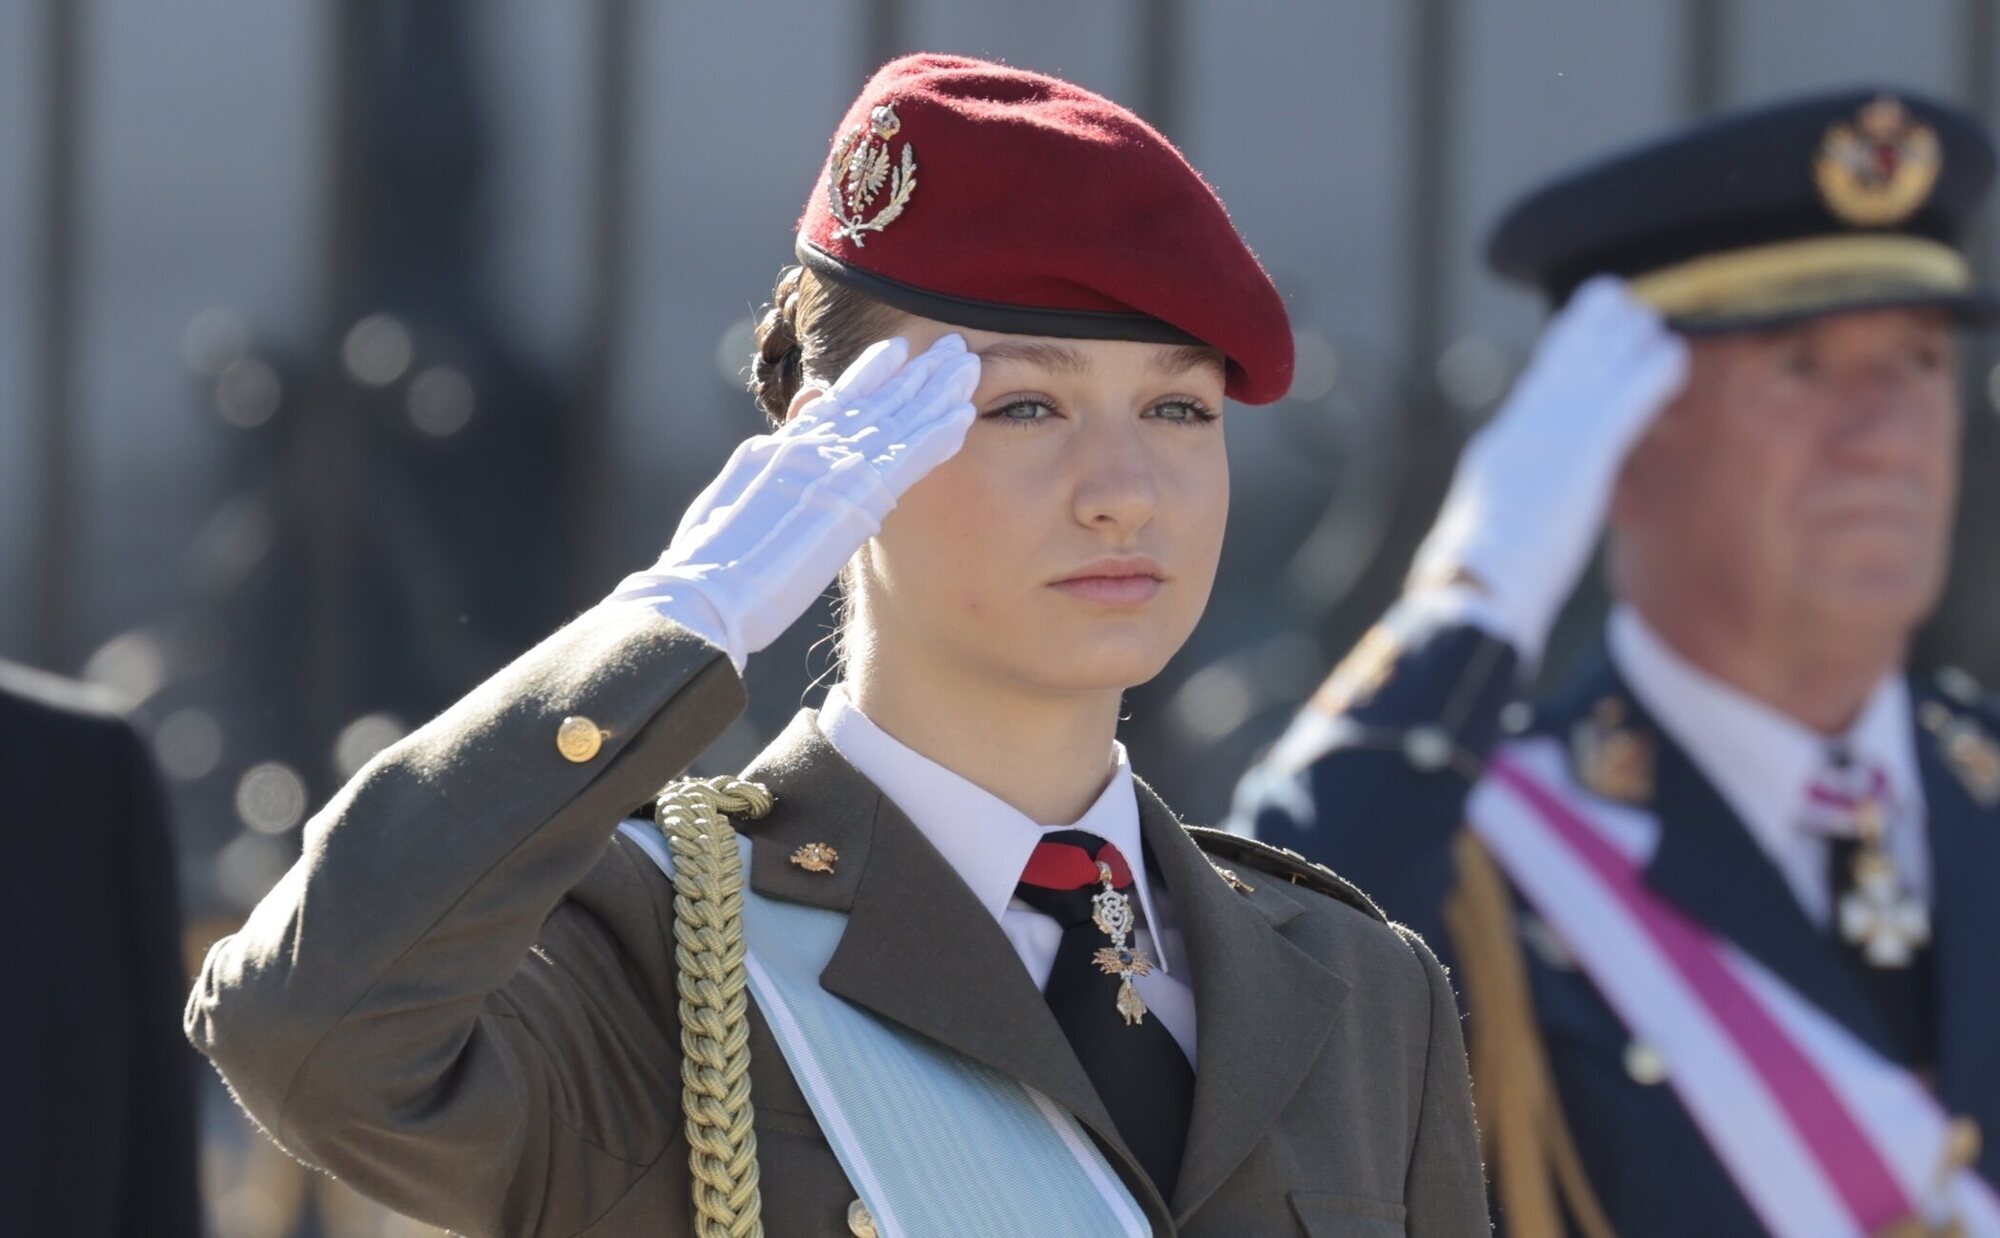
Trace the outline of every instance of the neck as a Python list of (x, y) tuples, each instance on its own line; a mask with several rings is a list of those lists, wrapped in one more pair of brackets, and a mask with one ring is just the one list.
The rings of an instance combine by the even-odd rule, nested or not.
[(1102, 792), (1113, 767), (1112, 755), (1121, 694), (1114, 691), (1056, 693), (992, 679), (969, 668), (899, 656), (893, 664), (865, 654), (852, 658), (843, 684), (850, 701), (878, 726), (905, 745), (974, 783), (1042, 825), (1068, 824), (1082, 817)]
[(1839, 735), (1851, 727), (1884, 677), (1902, 666), (1907, 652), (1907, 632), (1833, 628), (1809, 623), (1745, 624), (1715, 608), (1687, 606), (1651, 606), (1635, 601), (1635, 608), (1664, 643), (1693, 666), (1825, 736)]

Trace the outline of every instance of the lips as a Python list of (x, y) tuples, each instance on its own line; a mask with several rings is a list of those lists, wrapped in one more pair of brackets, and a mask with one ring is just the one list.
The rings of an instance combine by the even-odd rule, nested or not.
[(1074, 598), (1107, 606), (1136, 606), (1151, 600), (1163, 586), (1164, 578), (1158, 564), (1146, 557), (1101, 560), (1088, 564), (1069, 575), (1052, 583), (1052, 587)]

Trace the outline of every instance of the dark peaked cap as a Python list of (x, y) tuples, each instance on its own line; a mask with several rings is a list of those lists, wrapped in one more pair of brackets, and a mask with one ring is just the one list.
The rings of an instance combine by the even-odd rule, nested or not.
[(1820, 313), (1894, 305), (1940, 305), (1968, 318), (1986, 318), (2000, 308), (1992, 293), (1975, 286), (1962, 250), (1994, 177), (1993, 139), (1979, 119), (1961, 109), (1897, 88), (1854, 88), (1728, 113), (1583, 166), (1532, 190), (1504, 213), (1488, 244), (1488, 261), (1501, 276), (1538, 287), (1558, 306), (1585, 280), (1600, 273), (1618, 275), (1682, 331), (1724, 330), (1770, 325)]

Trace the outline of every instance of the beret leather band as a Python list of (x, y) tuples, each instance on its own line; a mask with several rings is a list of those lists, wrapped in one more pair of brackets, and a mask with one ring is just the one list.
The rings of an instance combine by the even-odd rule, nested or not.
[(796, 241), (795, 254), (802, 265), (817, 275), (848, 286), (904, 312), (976, 330), (1077, 339), (1130, 341), (1161, 344), (1200, 345), (1206, 342), (1149, 314), (1078, 309), (1044, 308), (979, 300), (923, 289), (841, 261), (802, 237)]
[(1705, 317), (1726, 315), (1732, 326), (1747, 320), (1805, 315), (1827, 308), (1937, 299), (1970, 292), (1974, 285), (1971, 269), (1961, 253), (1943, 243), (1909, 235), (1858, 234), (1814, 237), (1710, 254), (1629, 279), (1632, 294), (1679, 324), (1698, 326)]

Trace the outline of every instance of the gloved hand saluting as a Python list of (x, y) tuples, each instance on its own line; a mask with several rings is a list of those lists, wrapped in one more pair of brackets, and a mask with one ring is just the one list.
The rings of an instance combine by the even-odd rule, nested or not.
[(978, 383), (979, 363), (958, 335), (949, 333), (913, 361), (903, 338), (880, 341), (866, 350), (829, 389), (778, 430), (745, 440), (685, 514), (671, 543), (652, 568), (625, 578), (610, 600), (644, 601), (725, 649), (740, 672), (750, 654), (766, 648), (810, 607), (913, 484), (958, 451), (976, 414), (969, 400)]
[(1628, 452), (1687, 381), (1687, 344), (1650, 308), (1632, 298), (1622, 282), (1607, 275), (1585, 283), (1547, 328), (1527, 369), (1493, 419), (1473, 436), (1460, 458), (1448, 497), (1411, 570), (1412, 589), (1466, 578), (1485, 595), (1482, 608), (1527, 662), (1538, 661), (1551, 626), (1590, 557), (1607, 515), (1614, 484)]

